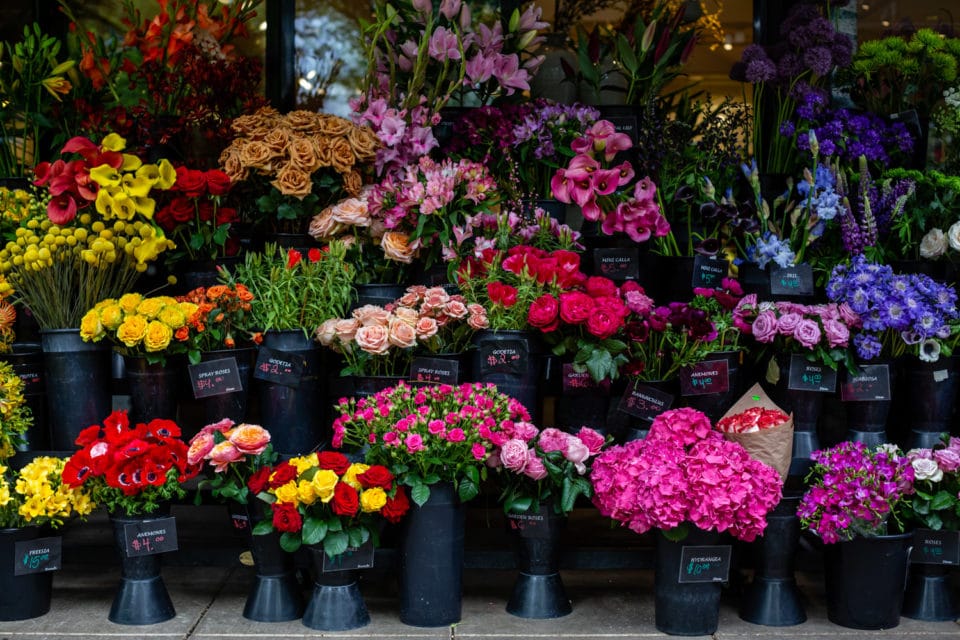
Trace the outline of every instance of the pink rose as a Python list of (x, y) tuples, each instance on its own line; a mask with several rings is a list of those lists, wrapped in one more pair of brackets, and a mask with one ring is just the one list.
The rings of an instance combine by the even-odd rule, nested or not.
[(512, 439), (505, 442), (499, 453), (500, 459), (504, 467), (517, 473), (522, 473), (527, 463), (529, 448), (524, 440)]
[(595, 455), (599, 453), (605, 444), (605, 437), (591, 428), (584, 426), (578, 431), (576, 435), (587, 447), (591, 455)]
[(475, 314), (471, 314), (468, 320), (468, 325), (475, 330), (481, 330), (489, 327), (489, 322), (485, 312)]
[(466, 438), (464, 431), (458, 427), (452, 429), (447, 432), (446, 439), (449, 442), (455, 443), (459, 442), (463, 442)]
[(361, 325), (356, 319), (341, 319), (336, 321), (334, 328), (338, 340), (342, 343), (346, 344), (354, 340), (357, 331)]
[(541, 480), (547, 476), (547, 471), (542, 461), (535, 455), (531, 455), (528, 459), (524, 470), (524, 474), (534, 480)]
[(587, 294), (594, 298), (601, 297), (615, 297), (619, 294), (616, 284), (611, 280), (605, 277), (597, 276), (591, 276), (586, 279), (585, 287)]
[(840, 317), (848, 327), (856, 328), (861, 326), (861, 320), (858, 314), (850, 307), (848, 303), (844, 302), (838, 305), (838, 312)]
[(528, 442), (538, 435), (539, 429), (532, 423), (525, 421), (520, 421), (515, 423), (513, 432), (516, 437), (525, 441)]
[(777, 334), (777, 318), (775, 313), (770, 310), (766, 310), (759, 313), (752, 324), (752, 334), (757, 341), (763, 343), (768, 343), (773, 341)]
[(825, 319), (823, 323), (824, 332), (831, 347), (844, 347), (848, 346), (850, 335), (847, 325), (837, 319)]
[(424, 294), (423, 306), (428, 309), (435, 310), (441, 308), (450, 301), (450, 296), (443, 287), (433, 287), (426, 290)]
[(367, 304), (355, 309), (352, 313), (352, 317), (358, 321), (363, 326), (374, 324), (386, 326), (390, 319), (391, 315), (387, 310), (380, 306)]
[(594, 310), (594, 299), (585, 293), (576, 291), (562, 293), (560, 296), (560, 316), (563, 321), (569, 324), (575, 325), (584, 323), (590, 318)]
[(398, 304), (407, 307), (414, 307), (419, 304), (420, 300), (420, 296), (415, 292), (408, 289), (406, 293), (400, 298), (397, 301)]
[(215, 445), (214, 438), (211, 432), (200, 431), (190, 442), (187, 457), (188, 464), (193, 465), (197, 465), (208, 455)]
[(339, 320), (334, 317), (323, 322), (317, 329), (314, 336), (317, 341), (322, 345), (327, 347), (331, 346), (333, 342), (337, 337), (336, 326)]
[(939, 466), (941, 470), (947, 473), (952, 473), (960, 470), (960, 452), (952, 448), (947, 448), (934, 451), (933, 457)]
[[(408, 348), (412, 347), (416, 344), (417, 334), (415, 329), (407, 323), (397, 318), (390, 319), (388, 330), (388, 339), (389, 343), (400, 348)], [(358, 332), (358, 343), (359, 341), (359, 330)]]
[(567, 439), (567, 446), (563, 453), (564, 457), (569, 461), (573, 463), (579, 474), (583, 475), (586, 471), (585, 461), (590, 457), (590, 449), (578, 438), (572, 436)]
[(537, 328), (545, 333), (553, 331), (559, 326), (559, 312), (560, 306), (558, 300), (553, 296), (549, 294), (543, 294), (531, 303), (528, 313), (527, 321), (532, 327)]
[(212, 433), (216, 431), (223, 433), (232, 428), (236, 424), (231, 418), (224, 418), (219, 421), (205, 426), (201, 429), (204, 433)]
[(250, 455), (257, 455), (263, 452), (271, 439), (270, 433), (260, 425), (244, 423), (231, 430), (228, 440), (242, 453)]
[(819, 325), (816, 321), (809, 319), (803, 319), (798, 324), (793, 335), (795, 339), (808, 349), (813, 349), (819, 343), (822, 334)]
[(460, 300), (450, 300), (443, 308), (443, 312), (445, 315), (455, 319), (461, 319), (467, 317), (469, 311), (465, 303)]
[(782, 314), (778, 320), (777, 330), (779, 334), (789, 336), (793, 334), (797, 326), (803, 317), (797, 313), (791, 311)]
[(424, 449), (425, 447), (422, 440), (422, 435), (415, 433), (411, 433), (406, 436), (404, 443), (408, 453), (415, 453)]
[(546, 452), (559, 451), (565, 451), (567, 444), (567, 438), (568, 434), (555, 428), (546, 428), (541, 431), (539, 439), (539, 445), (542, 451)]
[(437, 322), (434, 318), (426, 317), (422, 317), (417, 322), (415, 329), (417, 338), (424, 340), (428, 339), (436, 335), (438, 328)]
[(355, 338), (357, 343), (363, 351), (377, 355), (382, 355), (388, 352), (390, 346), (389, 333), (387, 327), (379, 325), (367, 325), (357, 329)]
[(592, 335), (602, 340), (612, 337), (623, 325), (623, 316), (616, 313), (616, 310), (607, 305), (597, 305), (593, 310), (591, 314), (586, 321), (586, 327), (588, 332)]
[(412, 327), (415, 327), (420, 318), (420, 314), (416, 310), (405, 307), (398, 307), (393, 310), (393, 316), (398, 319), (399, 319)]
[(229, 464), (244, 459), (244, 454), (240, 452), (232, 442), (226, 440), (215, 445), (209, 452), (209, 458), (215, 466), (215, 471), (219, 473), (224, 472)]
[(480, 461), (485, 459), (487, 455), (486, 449), (484, 445), (480, 443), (474, 443), (471, 447), (471, 452), (473, 456), (476, 460)]

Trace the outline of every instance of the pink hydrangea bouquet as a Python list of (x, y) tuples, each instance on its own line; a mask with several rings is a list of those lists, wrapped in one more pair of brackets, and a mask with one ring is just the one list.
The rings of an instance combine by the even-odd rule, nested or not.
[[(199, 489), (209, 489), (214, 498), (248, 504), (254, 497), (248, 489), (248, 480), (260, 470), (273, 464), (278, 459), (272, 448), (270, 433), (260, 425), (243, 423), (238, 425), (228, 417), (205, 426), (190, 440), (187, 455), (188, 464), (202, 466), (207, 475), (199, 484)], [(201, 500), (199, 491), (196, 500)]]
[(334, 409), (341, 414), (334, 420), (332, 445), (337, 448), (348, 446), (366, 449), (365, 459), (368, 464), (380, 464), (391, 470), (400, 484), (411, 487), (411, 497), (416, 504), (423, 505), (430, 496), (430, 486), (439, 482), (453, 482), (462, 501), (470, 500), (479, 493), (479, 482), (487, 476), (486, 459), (507, 441), (516, 423), (530, 421), (529, 412), (516, 400), (498, 392), (493, 384), (468, 383), (455, 387), (444, 385), (414, 388), (402, 382), (369, 397), (360, 399), (341, 399)]
[(960, 438), (945, 436), (944, 441), (931, 448), (912, 449), (905, 454), (914, 471), (914, 492), (908, 496), (905, 503), (904, 516), (906, 520), (921, 527), (936, 530), (960, 531)]
[(653, 421), (648, 437), (608, 449), (595, 458), (591, 475), (594, 492), (593, 502), (603, 515), (613, 518), (638, 533), (659, 528), (671, 540), (683, 540), (690, 525), (705, 531), (727, 531), (738, 539), (752, 541), (765, 530), (767, 514), (781, 499), (782, 481), (776, 470), (752, 458), (741, 445), (725, 440), (720, 432), (713, 430), (709, 420), (703, 413), (690, 408), (679, 408), (662, 413)]
[(861, 442), (843, 442), (832, 448), (814, 452), (811, 457), (814, 464), (807, 478), (809, 488), (802, 498), (797, 512), (803, 526), (821, 538), (824, 543), (831, 544), (861, 536), (868, 537), (898, 533), (904, 530), (903, 516), (907, 497), (914, 493), (915, 472), (910, 460), (894, 445), (882, 445), (872, 450)]
[(576, 435), (553, 428), (540, 430), (531, 423), (521, 421), (505, 426), (504, 435), (509, 437), (488, 460), (487, 464), (498, 471), (498, 479), (502, 487), (500, 499), (506, 514), (536, 512), (544, 505), (556, 514), (565, 515), (571, 511), (579, 496), (592, 497), (593, 492), (589, 477), (590, 464), (606, 443), (605, 437), (589, 427), (582, 427)]

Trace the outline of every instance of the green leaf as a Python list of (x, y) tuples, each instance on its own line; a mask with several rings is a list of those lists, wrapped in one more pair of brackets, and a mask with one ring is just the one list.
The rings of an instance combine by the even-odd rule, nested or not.
[(356, 548), (363, 544), (364, 540), (364, 534), (366, 531), (361, 527), (355, 527), (348, 530), (347, 533), (349, 546)]
[(636, 74), (639, 64), (636, 56), (626, 37), (621, 32), (617, 39), (617, 47), (620, 60), (624, 67), (629, 71), (631, 76)]
[(270, 520), (262, 520), (255, 525), (253, 529), (253, 535), (265, 535), (273, 532), (274, 528)]
[(476, 497), (479, 493), (479, 489), (477, 484), (467, 479), (464, 479), (459, 483), (458, 492), (461, 502), (466, 502)]
[(285, 532), (280, 535), (280, 545), (283, 550), (289, 553), (294, 553), (300, 548), (302, 541), (300, 533)]
[(411, 494), (411, 498), (417, 506), (422, 506), (428, 500), (430, 493), (429, 485), (419, 484), (412, 487), (410, 494)]
[(533, 500), (531, 496), (518, 496), (505, 504), (507, 514), (508, 513), (525, 513), (531, 508)]
[(302, 540), (303, 544), (312, 545), (317, 543), (324, 539), (328, 528), (326, 523), (321, 519), (313, 517), (307, 517), (304, 522), (302, 532)]
[(575, 488), (569, 477), (564, 477), (562, 485), (561, 503), (560, 504), (562, 512), (569, 513), (573, 508), (577, 496)]
[(345, 552), (348, 547), (348, 535), (341, 531), (327, 535), (323, 542), (324, 551), (331, 558), (339, 555)]
[(463, 472), (467, 479), (468, 479), (475, 484), (479, 484), (479, 472), (477, 468), (472, 466), (468, 466), (463, 469)]
[(934, 497), (930, 505), (931, 509), (936, 510), (941, 510), (948, 509), (952, 507), (955, 499), (950, 492), (941, 489)]
[(688, 524), (685, 522), (673, 528), (666, 530), (661, 530), (665, 538), (674, 542), (679, 542), (686, 538), (688, 533)]

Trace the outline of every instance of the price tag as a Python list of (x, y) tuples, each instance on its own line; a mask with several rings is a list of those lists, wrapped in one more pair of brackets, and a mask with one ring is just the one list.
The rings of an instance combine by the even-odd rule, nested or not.
[(295, 354), (267, 348), (261, 346), (258, 352), (258, 356), (253, 374), (254, 378), (291, 387), (299, 387), (306, 363), (304, 358)]
[(53, 571), (61, 569), (62, 551), (62, 537), (56, 536), (16, 542), (14, 546), (14, 575), (16, 576)]
[(481, 361), (481, 375), (502, 374), (519, 377), (523, 375), (528, 354), (526, 341), (518, 341), (507, 340), (503, 341), (483, 343), (479, 349)]
[(954, 565), (960, 564), (960, 532), (943, 530), (917, 529), (914, 534), (913, 546), (910, 559), (913, 564)]
[(877, 364), (875, 365), (863, 365), (859, 367), (859, 373), (854, 376), (849, 376), (846, 382), (841, 385), (841, 401), (879, 401), (891, 399), (890, 387), (889, 364)]
[(248, 515), (240, 513), (231, 513), (231, 521), (234, 531), (238, 533), (243, 533), (250, 530), (250, 523)]
[(374, 567), (374, 548), (372, 540), (368, 540), (367, 542), (358, 547), (349, 547), (341, 554), (332, 559), (324, 552), (323, 559), (322, 572), (326, 573), (357, 569), (368, 569)]
[(423, 357), (416, 357), (411, 364), (409, 379), (414, 382), (442, 384), (454, 386), (458, 384), (459, 378), (459, 361), (447, 359)]
[(27, 395), (35, 393), (42, 392), (44, 387), (44, 373), (42, 369), (33, 369), (33, 364), (23, 363), (12, 365), (13, 370), (20, 379), (23, 385), (22, 394)]
[(673, 395), (643, 384), (639, 381), (635, 381), (633, 385), (629, 386), (621, 399), (618, 409), (622, 412), (640, 419), (651, 421), (658, 415), (671, 408), (674, 401)]
[(614, 130), (618, 133), (624, 133), (630, 136), (630, 140), (633, 144), (637, 144), (637, 113), (610, 113), (608, 108), (605, 113), (601, 114), (601, 117), (608, 122), (613, 123)]
[(727, 360), (707, 360), (685, 367), (681, 368), (679, 375), (681, 396), (690, 396), (725, 393), (729, 390), (729, 369)]
[(835, 391), (837, 378), (837, 372), (824, 365), (810, 362), (804, 356), (794, 353), (791, 357), (788, 381), (788, 389), (793, 390), (831, 393)]
[(694, 583), (727, 582), (731, 561), (732, 546), (728, 545), (717, 545), (715, 546), (683, 546), (681, 552), (681, 564), (679, 574), (679, 583)]
[(810, 296), (814, 295), (814, 284), (812, 268), (808, 263), (772, 270), (770, 274), (770, 287), (772, 295), (785, 295)]
[(235, 392), (242, 391), (242, 383), (240, 379), (238, 368), (235, 357), (231, 357), (198, 363), (194, 365), (188, 365), (189, 376), (195, 399), (217, 396)]
[(621, 281), (628, 280), (638, 280), (640, 271), (639, 266), (640, 254), (638, 248), (606, 248), (593, 250), (594, 272), (609, 279)]
[(509, 526), (511, 531), (517, 531), (521, 538), (546, 538), (550, 536), (549, 517), (548, 511), (546, 506), (541, 506), (538, 512), (529, 513), (511, 513), (507, 515)]
[(728, 270), (728, 260), (722, 259), (700, 255), (694, 257), (694, 266), (692, 280), (692, 287), (697, 288), (712, 288), (716, 289), (721, 287), (723, 278), (727, 276)]
[(125, 550), (127, 557), (153, 555), (178, 550), (178, 544), (175, 517), (167, 517), (128, 523), (124, 527)]
[(575, 395), (581, 395), (599, 390), (609, 393), (610, 385), (610, 379), (605, 379), (600, 382), (595, 381), (588, 371), (579, 372), (575, 370), (573, 363), (562, 363), (562, 387), (564, 394)]

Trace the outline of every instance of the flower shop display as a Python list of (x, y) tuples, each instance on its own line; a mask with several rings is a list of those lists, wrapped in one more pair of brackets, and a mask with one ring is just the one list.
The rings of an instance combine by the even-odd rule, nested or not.
[[(520, 422), (529, 422), (530, 416), (522, 404), (498, 391), (492, 384), (468, 383), (455, 387), (444, 385), (413, 388), (401, 382), (370, 397), (358, 399), (344, 399), (334, 407), (340, 414), (333, 422), (333, 447), (365, 448), (365, 459), (368, 464), (385, 466), (393, 473), (398, 484), (410, 488), (410, 497), (414, 504), (403, 522), (399, 546), (400, 590), (400, 619), (406, 624), (425, 627), (446, 626), (460, 620), (461, 613), (464, 512), (463, 503), (478, 495), (480, 482), (487, 476), (486, 460), (495, 450), (507, 429)], [(426, 574), (418, 570), (424, 565), (434, 569)]]
[(909, 494), (914, 493), (914, 470), (908, 458), (892, 445), (881, 445), (872, 449), (862, 442), (845, 442), (813, 454), (814, 465), (808, 478), (809, 488), (803, 496), (798, 511), (802, 526), (821, 538), (825, 545), (825, 576), (828, 616), (831, 621), (845, 627), (861, 629), (889, 629), (899, 624), (907, 566), (907, 554), (912, 534), (903, 532), (907, 524), (903, 518)]
[(380, 529), (384, 522), (398, 523), (410, 507), (406, 489), (395, 482), (395, 477), (387, 467), (350, 461), (340, 452), (326, 451), (293, 458), (274, 467), (268, 467), (259, 479), (258, 497), (271, 506), (272, 519), (265, 519), (254, 527), (254, 536), (280, 532), (280, 546), (291, 553), (305, 544), (314, 557), (315, 588), (303, 617), (303, 624), (311, 628), (335, 631), (366, 626), (370, 618), (357, 585), (356, 571), (346, 567), (343, 555), (348, 550), (358, 553), (378, 546)]
[(53, 149), (48, 149), (50, 135), (55, 128), (51, 98), (58, 102), (73, 89), (71, 83), (65, 76), (76, 64), (71, 58), (60, 61), (62, 43), (54, 37), (44, 32), (39, 24), (24, 25), (21, 39), (15, 42), (0, 42), (0, 92), (5, 98), (0, 110), (0, 177), (32, 177), (32, 168), (40, 160), (49, 156)]
[(6, 464), (8, 455), (0, 459), (0, 554), (9, 561), (0, 573), (0, 620), (7, 621), (35, 618), (46, 614), (50, 609), (52, 584), (52, 570), (15, 575), (16, 543), (33, 540), (46, 535), (45, 528), (57, 528), (73, 517), (85, 518), (95, 507), (87, 491), (66, 485), (60, 478), (65, 462), (62, 458), (39, 456), (18, 470), (11, 470)]
[[(203, 427), (189, 442), (187, 460), (189, 464), (203, 466), (204, 477), (198, 485), (200, 491), (209, 490), (214, 499), (238, 506), (246, 520), (250, 546), (256, 572), (254, 581), (244, 604), (243, 615), (246, 619), (263, 622), (276, 622), (294, 620), (302, 617), (304, 606), (299, 583), (296, 578), (293, 557), (281, 548), (279, 532), (252, 537), (255, 526), (269, 517), (256, 495), (261, 488), (258, 483), (270, 474), (272, 465), (276, 463), (277, 456), (273, 451), (270, 433), (259, 425), (235, 422), (227, 417)], [(197, 502), (202, 498), (198, 490)]]
[(580, 496), (592, 497), (592, 486), (588, 480), (590, 459), (598, 454), (606, 443), (604, 436), (588, 427), (583, 427), (574, 435), (552, 428), (540, 430), (526, 421), (513, 424), (513, 430), (503, 432), (508, 438), (487, 462), (498, 471), (497, 479), (503, 489), (500, 498), (512, 532), (516, 535), (519, 574), (506, 607), (508, 613), (523, 618), (557, 618), (573, 612), (559, 573), (560, 535), (567, 516)]
[(188, 446), (180, 438), (180, 428), (172, 420), (154, 419), (147, 423), (131, 424), (125, 411), (115, 411), (100, 423), (92, 425), (82, 430), (75, 443), (80, 448), (68, 459), (61, 475), (66, 486), (86, 489), (95, 503), (103, 506), (109, 511), (122, 567), (120, 584), (108, 617), (114, 623), (137, 625), (161, 622), (175, 616), (175, 611), (161, 576), (159, 555), (129, 554), (125, 529), (129, 525), (165, 522), (162, 516), (168, 513), (170, 499), (186, 497), (183, 483), (197, 475), (201, 467), (188, 461)]
[(946, 280), (946, 266), (953, 264), (954, 245), (960, 246), (954, 219), (949, 213), (956, 205), (960, 187), (960, 175), (951, 175), (936, 171), (922, 171), (899, 168), (889, 168), (880, 175), (882, 179), (907, 180), (914, 184), (914, 193), (901, 215), (892, 221), (888, 242), (883, 246), (883, 255), (890, 260), (904, 261), (907, 265), (918, 263), (918, 270), (941, 280)]
[(719, 622), (719, 583), (678, 584), (680, 553), (675, 544), (693, 534), (692, 543), (709, 545), (707, 533), (725, 531), (739, 539), (752, 542), (766, 527), (765, 515), (780, 501), (782, 482), (776, 470), (752, 458), (741, 445), (725, 440), (703, 413), (689, 407), (662, 412), (653, 422), (648, 437), (609, 448), (595, 458), (591, 475), (594, 492), (593, 502), (602, 515), (612, 518), (637, 533), (658, 529), (655, 575), (655, 624), (661, 632), (686, 635), (707, 635), (715, 632)]
[(960, 605), (950, 585), (951, 565), (955, 560), (946, 557), (943, 551), (925, 543), (925, 535), (941, 531), (956, 535), (960, 528), (960, 438), (944, 436), (934, 447), (913, 449), (906, 453), (914, 472), (914, 492), (905, 499), (904, 518), (918, 528), (905, 591), (902, 615), (909, 618), (927, 621), (955, 620), (960, 610)]

